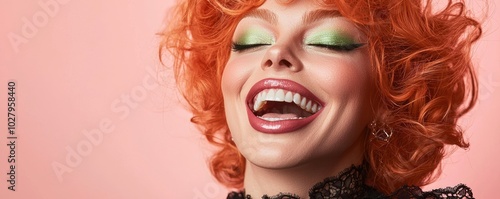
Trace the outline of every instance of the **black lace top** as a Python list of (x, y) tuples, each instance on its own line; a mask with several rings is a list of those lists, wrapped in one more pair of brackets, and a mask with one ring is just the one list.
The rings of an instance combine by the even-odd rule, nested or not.
[[(437, 189), (427, 192), (422, 191), (419, 187), (411, 186), (405, 186), (387, 196), (382, 194), (373, 188), (364, 184), (365, 170), (363, 166), (352, 166), (341, 172), (338, 176), (326, 178), (312, 187), (309, 192), (309, 198), (312, 199), (473, 199), (473, 195), (471, 189), (465, 185), (461, 184), (454, 187), (450, 187), (443, 189)], [(264, 199), (300, 199), (300, 197), (291, 193), (280, 193), (277, 195), (271, 196), (265, 195), (260, 198)], [(226, 199), (258, 199), (246, 194), (243, 190), (240, 192), (230, 192)]]

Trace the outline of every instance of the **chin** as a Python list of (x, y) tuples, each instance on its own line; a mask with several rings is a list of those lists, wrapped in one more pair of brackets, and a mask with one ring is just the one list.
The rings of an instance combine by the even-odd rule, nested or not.
[[(290, 133), (278, 134), (271, 134), (260, 132), (254, 129), (249, 124), (245, 124), (249, 127), (245, 130), (239, 129), (238, 134), (234, 134), (234, 140), (239, 151), (246, 159), (248, 163), (262, 168), (275, 169), (283, 169), (296, 167), (313, 162), (313, 160), (322, 157), (327, 157), (337, 150), (340, 144), (335, 144), (326, 148), (321, 142), (321, 136), (313, 135), (306, 135), (312, 129), (308, 128), (304, 128)], [(304, 140), (310, 140), (309, 142), (305, 142)]]

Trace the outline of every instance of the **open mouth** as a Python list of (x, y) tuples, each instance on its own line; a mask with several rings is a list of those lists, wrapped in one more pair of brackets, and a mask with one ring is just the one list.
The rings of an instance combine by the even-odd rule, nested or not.
[(294, 92), (282, 89), (266, 89), (259, 92), (253, 99), (249, 104), (249, 108), (251, 108), (254, 115), (264, 120), (271, 121), (302, 119), (306, 118), (318, 112), (322, 108), (319, 103), (300, 95), (299, 93), (294, 93)]
[(324, 105), (313, 93), (300, 84), (290, 80), (284, 79), (263, 79), (255, 84), (250, 90), (246, 97), (247, 107), (247, 112), (250, 125), (259, 132), (275, 134), (291, 132), (297, 130), (306, 126), (313, 121), (320, 113)]

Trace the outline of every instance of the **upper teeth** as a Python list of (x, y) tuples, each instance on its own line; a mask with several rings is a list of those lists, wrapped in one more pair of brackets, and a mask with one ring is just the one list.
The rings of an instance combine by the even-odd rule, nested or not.
[(322, 107), (320, 105), (313, 101), (301, 96), (299, 93), (293, 93), (293, 92), (281, 89), (267, 89), (260, 92), (255, 96), (253, 104), (253, 110), (258, 111), (264, 105), (265, 101), (287, 102), (290, 103), (292, 102), (299, 106), (303, 109), (313, 114), (319, 111)]

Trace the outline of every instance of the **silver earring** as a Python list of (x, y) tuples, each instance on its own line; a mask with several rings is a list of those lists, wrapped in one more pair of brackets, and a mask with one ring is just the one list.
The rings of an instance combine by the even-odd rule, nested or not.
[(370, 123), (370, 128), (372, 135), (376, 138), (383, 141), (388, 142), (391, 137), (393, 134), (393, 130), (387, 124), (383, 123), (382, 124), (378, 123), (375, 120)]

